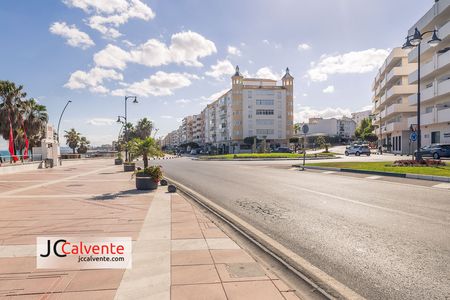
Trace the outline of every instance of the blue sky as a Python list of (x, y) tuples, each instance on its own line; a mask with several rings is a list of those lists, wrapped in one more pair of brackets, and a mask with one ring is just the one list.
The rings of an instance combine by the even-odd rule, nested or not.
[(197, 0), (3, 0), (0, 12), (0, 23), (2, 42), (0, 49), (0, 78), (24, 85), (28, 94), (47, 106), (51, 123), (56, 125), (59, 115), (67, 100), (72, 100), (61, 125), (62, 131), (74, 127), (83, 134), (94, 144), (110, 143), (118, 135), (119, 125), (114, 122), (123, 112), (123, 95), (137, 95), (139, 104), (129, 104), (129, 120), (135, 121), (144, 116), (152, 119), (162, 135), (178, 127), (180, 118), (186, 115), (200, 112), (212, 95), (230, 87), (229, 74), (237, 63), (247, 76), (279, 77), (287, 66), (295, 78), (295, 113), (297, 122), (312, 116), (332, 116), (359, 110), (371, 104), (371, 84), (378, 65), (382, 62), (389, 50), (402, 44), (407, 31), (432, 5), (434, 1), (402, 0), (332, 0), (318, 1), (296, 0), (220, 0), (215, 1)]

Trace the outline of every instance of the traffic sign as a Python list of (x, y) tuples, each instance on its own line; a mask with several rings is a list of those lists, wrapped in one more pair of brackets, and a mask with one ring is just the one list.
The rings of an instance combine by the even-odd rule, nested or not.
[(415, 132), (411, 132), (410, 135), (410, 140), (414, 142), (417, 140), (417, 133)]
[(302, 127), (302, 132), (305, 134), (307, 134), (309, 130), (309, 126), (306, 124), (305, 123)]

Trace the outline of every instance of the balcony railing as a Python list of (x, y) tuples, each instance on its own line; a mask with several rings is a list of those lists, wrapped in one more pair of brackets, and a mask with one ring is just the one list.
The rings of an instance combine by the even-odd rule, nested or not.
[[(421, 51), (422, 59), (426, 59), (427, 57), (429, 58), (435, 49), (425, 42), (422, 42), (421, 47)], [(444, 25), (440, 28), (438, 28), (438, 32), (439, 38), (443, 40), (448, 38), (450, 35), (450, 21)], [(418, 54), (418, 48), (416, 47), (409, 53), (408, 58), (409, 62), (417, 62)]]
[[(450, 64), (450, 50), (442, 54), (437, 54), (437, 53), (433, 56), (432, 60), (425, 64), (421, 65), (421, 79), (435, 75), (435, 76), (439, 75), (444, 72), (444, 67), (448, 67)], [(418, 77), (418, 71), (416, 70), (409, 75), (409, 84), (417, 83)]]

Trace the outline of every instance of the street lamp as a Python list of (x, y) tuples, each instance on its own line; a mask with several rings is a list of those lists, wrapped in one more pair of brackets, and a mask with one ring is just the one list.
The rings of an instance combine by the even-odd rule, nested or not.
[(58, 147), (59, 145), (60, 140), (59, 137), (59, 133), (60, 123), (63, 115), (66, 109), (69, 104), (69, 103), (73, 102), (70, 100), (69, 99), (63, 109), (59, 118), (57, 129), (57, 137)]
[(402, 49), (411, 49), (417, 47), (418, 49), (418, 79), (417, 88), (418, 86), (417, 93), (417, 147), (416, 160), (418, 161), (422, 159), (422, 156), (420, 152), (421, 146), (420, 111), (420, 103), (421, 99), (420, 84), (421, 74), (420, 76), (421, 52), (421, 43), (425, 35), (432, 33), (432, 38), (428, 42), (429, 46), (432, 47), (437, 46), (441, 40), (437, 34), (437, 30), (426, 31), (422, 33), (416, 27), (414, 33), (414, 34), (410, 35), (406, 37), (406, 42), (403, 44)]
[[(133, 103), (138, 103), (137, 98), (136, 96), (125, 96), (125, 115), (123, 116), (118, 116), (118, 118), (117, 122), (121, 122), (121, 118), (125, 119), (124, 120), (124, 124), (125, 130), (124, 138), (125, 142), (127, 141), (128, 137), (128, 128), (127, 123), (128, 125), (127, 118), (127, 100), (129, 99), (133, 99)], [(128, 151), (126, 147), (125, 149), (125, 153), (126, 161), (128, 161)]]

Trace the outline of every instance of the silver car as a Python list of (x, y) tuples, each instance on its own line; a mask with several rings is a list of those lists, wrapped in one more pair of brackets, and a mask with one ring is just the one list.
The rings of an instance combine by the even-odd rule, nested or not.
[(348, 156), (351, 154), (353, 154), (357, 156), (359, 156), (362, 154), (366, 154), (364, 155), (370, 156), (371, 153), (369, 147), (364, 145), (354, 145), (350, 146), (347, 146), (345, 151), (345, 155)]

